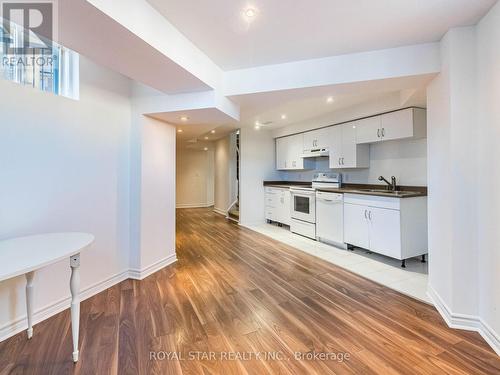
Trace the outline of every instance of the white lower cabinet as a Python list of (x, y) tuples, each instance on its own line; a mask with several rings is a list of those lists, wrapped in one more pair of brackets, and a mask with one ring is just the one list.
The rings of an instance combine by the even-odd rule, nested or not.
[(290, 198), (290, 193), (289, 188), (267, 187), (265, 189), (265, 216), (266, 220), (268, 220), (280, 223), (287, 225), (291, 225)]
[(401, 239), (400, 212), (399, 210), (369, 207), (368, 217), (369, 227), (369, 249), (374, 252), (398, 259), (402, 259)]
[(402, 198), (382, 197), (351, 194), (344, 194), (344, 240), (347, 244), (359, 247), (394, 258), (401, 260), (425, 254), (427, 253), (427, 197)]
[(344, 242), (353, 245), (364, 248), (369, 248), (369, 229), (367, 212), (367, 208), (361, 205), (346, 203), (344, 200)]

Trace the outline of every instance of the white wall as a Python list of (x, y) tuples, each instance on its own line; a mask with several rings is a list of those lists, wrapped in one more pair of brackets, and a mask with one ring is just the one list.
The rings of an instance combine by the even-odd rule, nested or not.
[(215, 175), (214, 208), (218, 213), (226, 214), (230, 204), (230, 163), (232, 163), (230, 149), (230, 137), (228, 136), (222, 138), (215, 142), (214, 169)]
[(175, 181), (176, 151), (176, 127), (148, 117), (143, 117), (141, 172), (141, 190), (140, 247), (141, 261), (139, 270), (141, 279), (147, 274), (157, 270), (159, 266), (169, 264), (176, 260), (175, 249), (175, 195), (176, 185)]
[(250, 225), (265, 222), (265, 203), (263, 181), (279, 179), (279, 174), (275, 169), (275, 144), (273, 136), (271, 132), (262, 129), (258, 131), (251, 128), (242, 128), (240, 132), (240, 223), (243, 225)]
[(207, 151), (184, 148), (179, 147), (177, 150), (176, 183), (176, 204), (178, 208), (187, 207), (206, 207), (214, 205), (214, 151), (212, 148)]
[(462, 328), (478, 330), (500, 355), (500, 294), (498, 288), (500, 284), (500, 257), (498, 252), (500, 217), (500, 200), (497, 193), (500, 187), (500, 175), (495, 163), (500, 154), (498, 147), (500, 139), (500, 70), (499, 66), (500, 56), (500, 3), (497, 3), (476, 27), (451, 29), (442, 42), (442, 74), (429, 86), (428, 105), (429, 172), (429, 209), (430, 295), (450, 325)]
[[(80, 100), (76, 101), (0, 80), (0, 103), (2, 119), (0, 125), (0, 239), (29, 234), (62, 231), (83, 231), (95, 234), (95, 244), (81, 256), (81, 285), (83, 291), (128, 270), (129, 165), (128, 157), (131, 108), (130, 103), (130, 81), (122, 76), (96, 65), (81, 57)], [(66, 260), (43, 269), (35, 274), (35, 310), (38, 318), (57, 309), (68, 308), (70, 263)], [(0, 340), (26, 324), (24, 320), (17, 321), (25, 315), (24, 279), (19, 277), (0, 284)]]
[[(175, 127), (140, 115), (140, 110), (134, 103), (130, 80), (80, 57), (80, 101), (72, 100), (0, 80), (0, 98), (2, 118), (0, 127), (0, 239), (37, 233), (65, 231), (81, 231), (94, 233), (96, 241), (81, 257), (81, 298), (84, 299), (129, 277), (142, 278), (175, 260)], [(69, 259), (39, 270), (35, 276), (35, 323), (69, 307)], [(19, 277), (0, 283), (0, 341), (25, 328), (25, 279)]]
[[(477, 245), (477, 214), (475, 198), (477, 187), (476, 167), (477, 163), (477, 130), (470, 125), (476, 122), (475, 88), (476, 57), (475, 48), (476, 44), (474, 27), (451, 29), (442, 41), (443, 67), (439, 79), (430, 85), (428, 102), (429, 118), (429, 174), (429, 237), (430, 282), (437, 292), (444, 291), (443, 297), (450, 309), (470, 315), (478, 315), (477, 285), (478, 276), (477, 257), (472, 254)], [(448, 234), (442, 229), (451, 230)]]
[(477, 97), (479, 133), (478, 138), (478, 150), (477, 177), (481, 184), (481, 189), (476, 189), (478, 209), (477, 218), (478, 235), (479, 287), (479, 314), (486, 324), (497, 334), (496, 339), (497, 351), (500, 356), (500, 252), (497, 247), (500, 242), (500, 234), (498, 230), (500, 223), (500, 198), (498, 194), (500, 190), (500, 173), (497, 162), (500, 158), (500, 105), (500, 3), (499, 2), (479, 24), (476, 31), (477, 43), (477, 75), (478, 93)]

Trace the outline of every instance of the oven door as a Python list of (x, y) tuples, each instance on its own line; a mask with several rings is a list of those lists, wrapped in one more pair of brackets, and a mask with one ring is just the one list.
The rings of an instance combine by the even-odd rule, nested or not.
[(291, 216), (292, 218), (312, 223), (316, 223), (315, 200), (315, 191), (297, 190), (291, 190)]

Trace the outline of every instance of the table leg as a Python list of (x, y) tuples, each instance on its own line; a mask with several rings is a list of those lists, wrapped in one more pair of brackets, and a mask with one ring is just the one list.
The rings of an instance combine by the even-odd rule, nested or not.
[(73, 361), (76, 362), (78, 361), (79, 352), (78, 348), (79, 336), (79, 328), (80, 306), (79, 292), (80, 284), (79, 265), (80, 267), (80, 254), (76, 254), (70, 258), (71, 275), (70, 282), (70, 287), (72, 299), (71, 300), (71, 325), (72, 329), (73, 351)]
[(27, 333), (28, 339), (31, 339), (33, 335), (33, 326), (32, 328), (33, 320), (33, 285), (34, 271), (25, 274), (26, 280), (27, 281), (26, 286), (26, 298), (27, 314), (28, 326)]

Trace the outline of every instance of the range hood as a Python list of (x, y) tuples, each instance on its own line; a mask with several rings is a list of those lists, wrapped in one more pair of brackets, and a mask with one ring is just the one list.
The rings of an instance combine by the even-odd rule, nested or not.
[(327, 148), (316, 148), (318, 149), (304, 150), (304, 153), (300, 156), (303, 158), (308, 158), (325, 157), (329, 157), (329, 149)]

